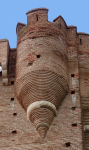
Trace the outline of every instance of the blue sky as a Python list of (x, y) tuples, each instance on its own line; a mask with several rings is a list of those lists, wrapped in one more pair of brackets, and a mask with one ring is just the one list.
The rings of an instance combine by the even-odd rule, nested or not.
[(9, 41), (11, 49), (16, 47), (17, 40), (16, 33), (16, 26), (18, 22), (21, 22), (27, 24), (27, 19), (26, 12), (32, 9), (37, 8), (44, 7), (49, 9), (48, 16), (48, 20), (52, 22), (57, 16), (61, 15), (64, 19), (66, 21), (67, 25), (72, 25), (77, 26), (77, 32), (82, 32), (89, 33), (89, 0), (0, 0), (0, 39), (5, 39), (6, 37)]

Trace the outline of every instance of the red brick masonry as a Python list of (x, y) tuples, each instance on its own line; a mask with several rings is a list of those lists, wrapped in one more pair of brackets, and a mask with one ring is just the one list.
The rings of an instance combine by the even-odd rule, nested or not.
[[(48, 21), (48, 9), (44, 8), (39, 8), (27, 12), (27, 25), (22, 23), (18, 23), (16, 28), (17, 36), (17, 48), (10, 49), (9, 43), (7, 39), (0, 40), (0, 65), (6, 64), (6, 68), (2, 70), (2, 75), (0, 72), (0, 150), (39, 150), (88, 150), (89, 148), (89, 106), (89, 52), (89, 35), (84, 33), (77, 33), (77, 28), (74, 26), (67, 26), (63, 18), (59, 16), (51, 22)], [(5, 77), (6, 71), (7, 73), (8, 85), (4, 83), (7, 81)], [(27, 114), (29, 119), (27, 121)]]

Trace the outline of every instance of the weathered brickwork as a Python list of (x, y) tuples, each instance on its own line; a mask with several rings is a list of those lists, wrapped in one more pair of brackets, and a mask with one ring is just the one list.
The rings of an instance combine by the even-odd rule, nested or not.
[(0, 150), (44, 150), (89, 150), (89, 78), (89, 35), (84, 33), (77, 33), (77, 28), (74, 26), (67, 26), (63, 18), (59, 16), (53, 20), (53, 23), (48, 21), (48, 9), (44, 8), (40, 8), (38, 9), (34, 9), (26, 13), (27, 17), (27, 25), (22, 23), (18, 23), (16, 28), (17, 38), (17, 48), (10, 49), (8, 40), (6, 39), (0, 40), (0, 66), (2, 66), (2, 72), (0, 72)]

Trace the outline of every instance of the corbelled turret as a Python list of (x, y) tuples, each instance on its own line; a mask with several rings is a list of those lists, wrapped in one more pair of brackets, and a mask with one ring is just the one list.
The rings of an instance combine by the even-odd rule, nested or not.
[(48, 9), (42, 8), (38, 8), (40, 9), (35, 9), (28, 12), (27, 13), (27, 25), (19, 23), (18, 22), (17, 29), (17, 54), (16, 71), (15, 90), (16, 96), (20, 103), (27, 113), (27, 118), (31, 120), (31, 121), (35, 126), (36, 129), (39, 133), (43, 140), (54, 118), (57, 114), (57, 111), (63, 100), (67, 94), (68, 92), (68, 63), (67, 52), (66, 31), (66, 26), (64, 22), (63, 21), (64, 25), (63, 28), (59, 26), (60, 18), (59, 16), (59, 22), (55, 23), (56, 22), (52, 23), (48, 21)]

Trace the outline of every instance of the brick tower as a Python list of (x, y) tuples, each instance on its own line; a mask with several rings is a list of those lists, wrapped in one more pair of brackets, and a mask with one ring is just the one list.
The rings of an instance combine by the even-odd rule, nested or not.
[(23, 28), (24, 35), (21, 34), (20, 37), (17, 33), (17, 40), (18, 38), (17, 45), (17, 57), (16, 72), (15, 89), (16, 96), (24, 109), (26, 110), (28, 119), (29, 119), (33, 122), (41, 137), (44, 138), (49, 127), (50, 126), (55, 115), (57, 115), (57, 111), (62, 101), (65, 97), (68, 92), (68, 86), (69, 88), (68, 81), (68, 62), (67, 47), (65, 31), (60, 31), (60, 29), (55, 26), (56, 25), (48, 21), (48, 10), (44, 8), (40, 8), (42, 9), (37, 9), (27, 12), (27, 24), (28, 25)]

